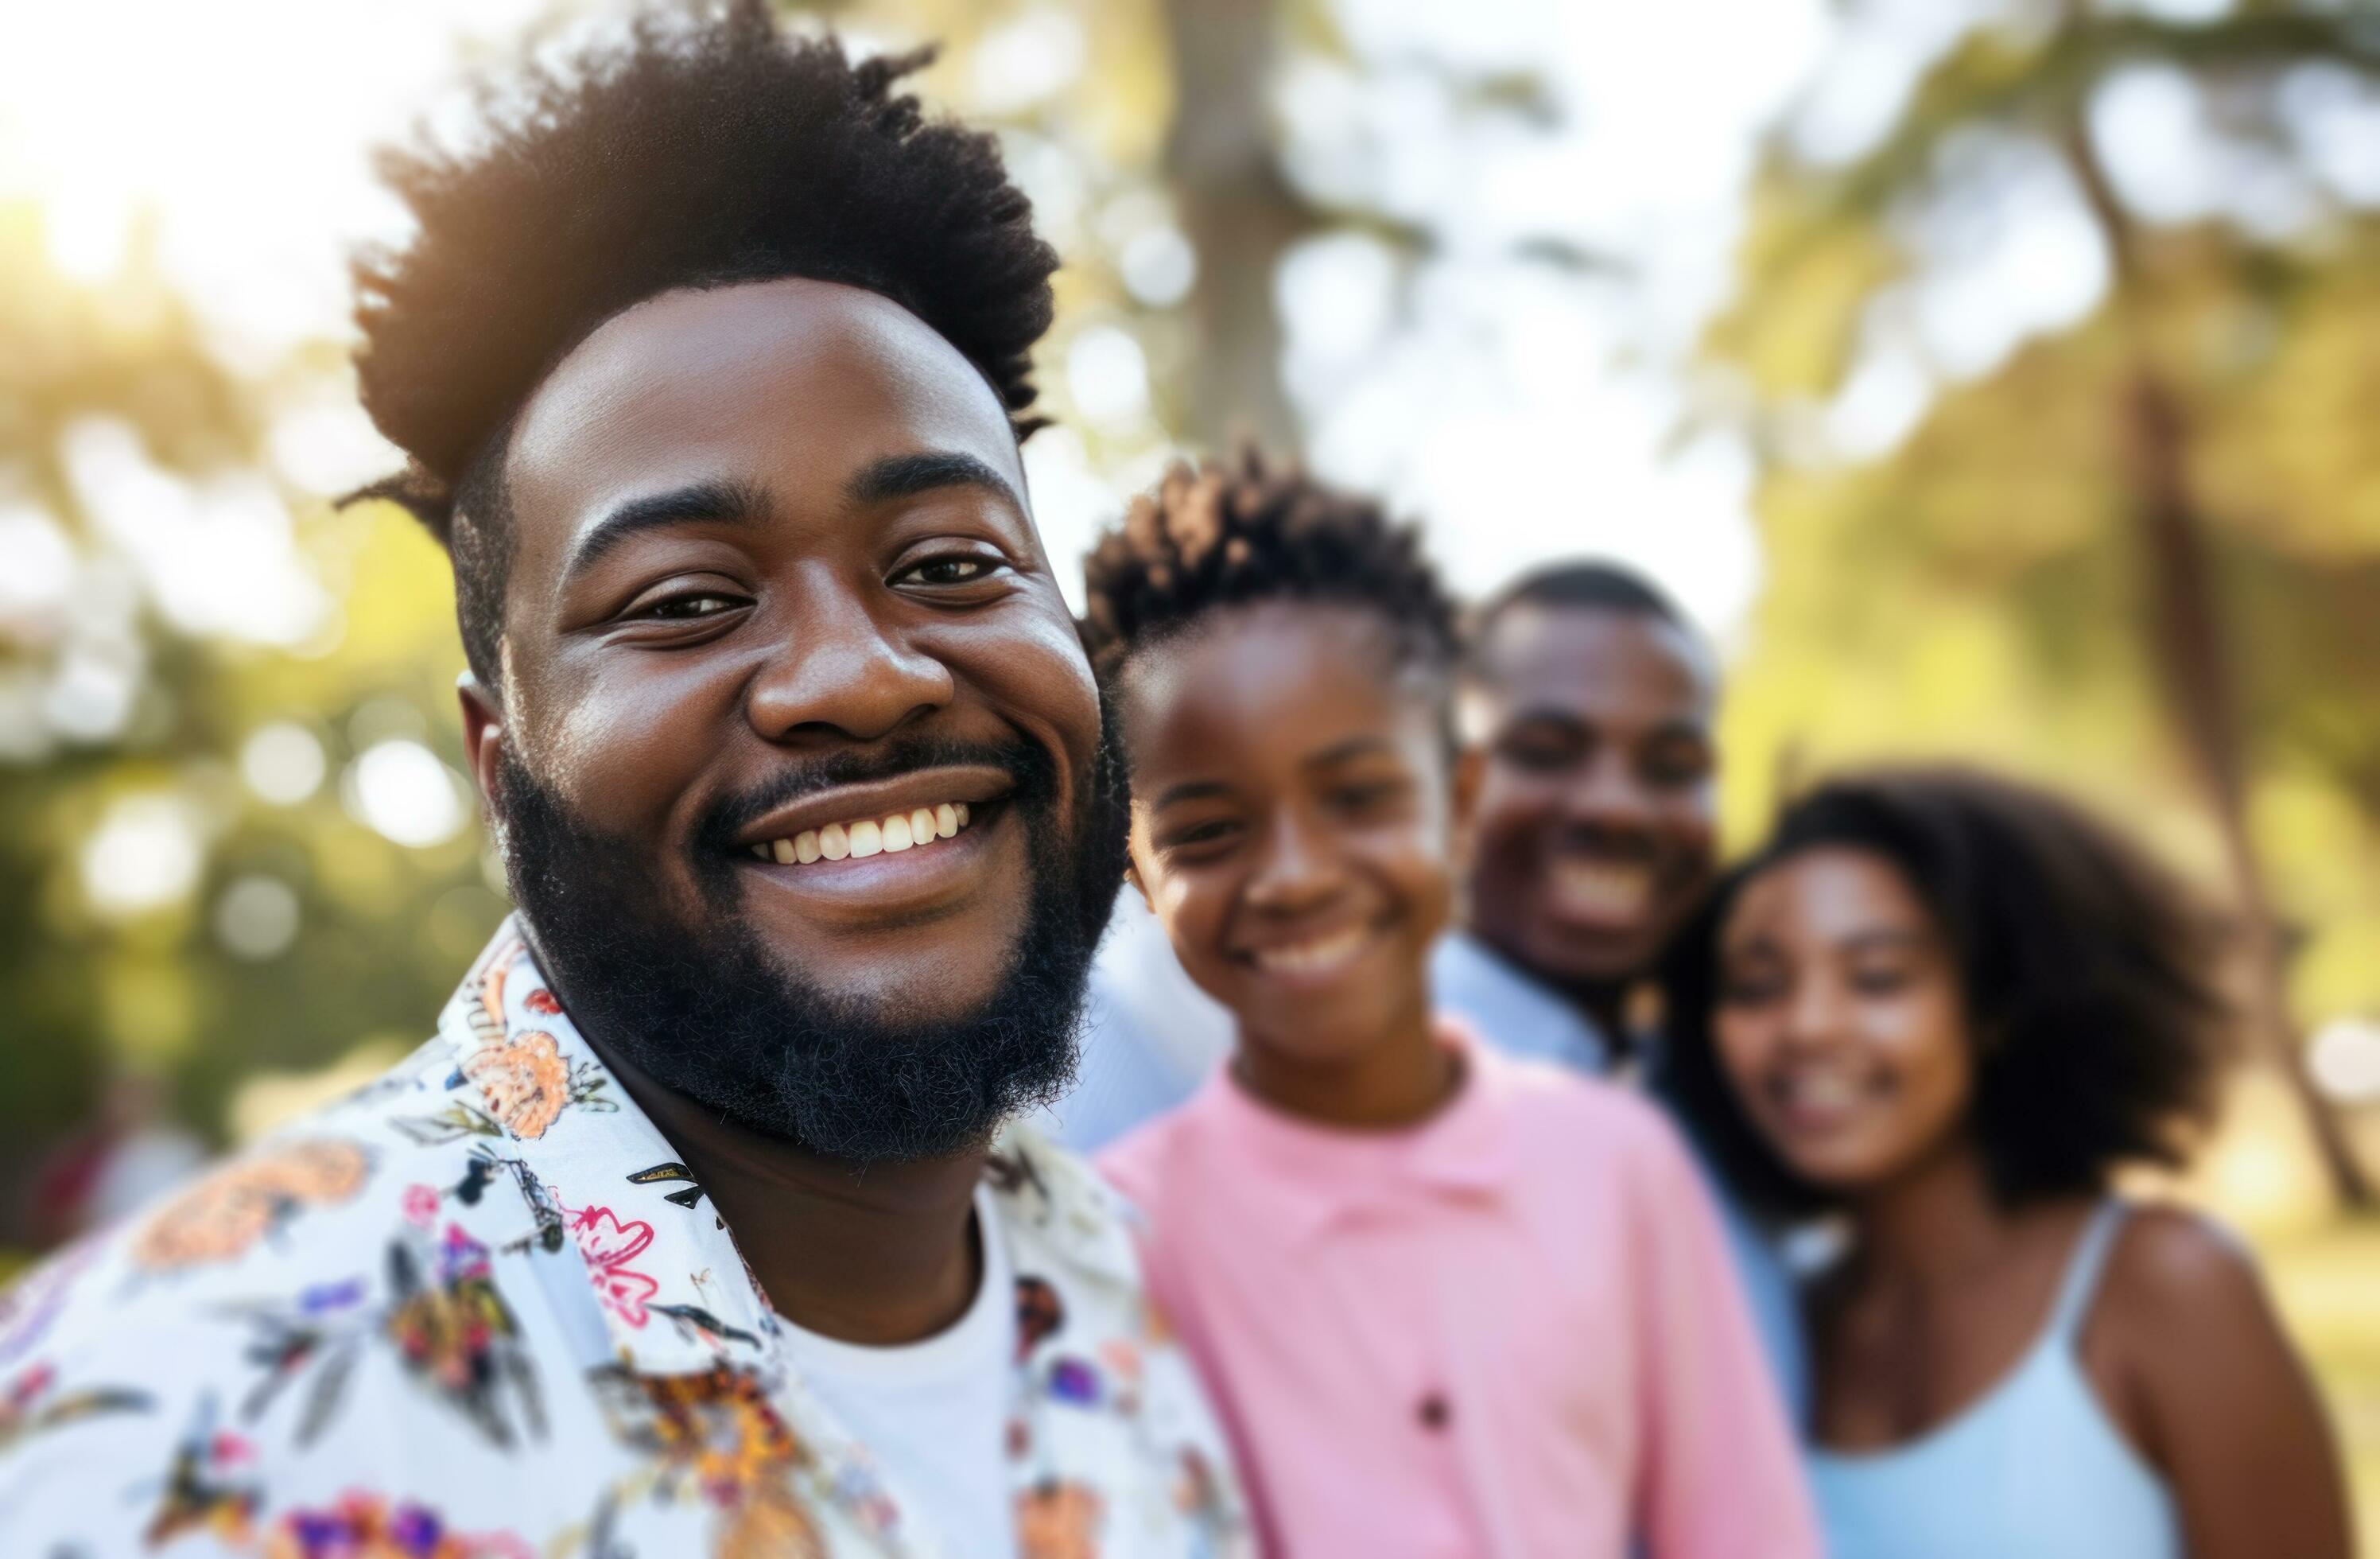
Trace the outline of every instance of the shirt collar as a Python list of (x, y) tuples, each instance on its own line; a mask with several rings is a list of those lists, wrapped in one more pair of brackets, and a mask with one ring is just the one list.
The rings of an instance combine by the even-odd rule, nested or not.
[(1512, 1066), (1460, 1022), (1441, 1017), (1437, 1025), (1438, 1041), (1463, 1058), (1463, 1087), (1439, 1112), (1415, 1127), (1390, 1130), (1354, 1130), (1318, 1125), (1287, 1115), (1250, 1096), (1226, 1066), (1206, 1083), (1198, 1106), (1233, 1160), (1259, 1169), (1269, 1202), (1276, 1206), (1293, 1241), (1311, 1240), (1338, 1226), (1394, 1214), (1418, 1197), (1460, 1200), (1492, 1200), (1504, 1192), (1518, 1162), (1508, 1127), (1516, 1078)]
[(584, 1261), (617, 1361), (638, 1374), (690, 1374), (724, 1365), (750, 1365), (767, 1356), (770, 1311), (723, 1224), (692, 1174), (597, 1055), (562, 1008), (513, 918), (508, 918), (450, 1000), (439, 1022), (453, 1060), (449, 1115), (486, 1139), (482, 1151), (510, 1185), (487, 1190), (470, 1233), (491, 1245), (530, 1239), (550, 1252), (574, 1242)]
[[(574, 1242), (588, 1269), (614, 1358), (637, 1374), (689, 1374), (763, 1360), (775, 1325), (772, 1311), (703, 1188), (577, 1029), (537, 965), (515, 918), (508, 918), (450, 999), (439, 1021), (452, 1069), (440, 1081), (450, 1096), (433, 1128), (480, 1139), (491, 1183), (459, 1220), (473, 1237), (492, 1248), (530, 1243), (557, 1253)], [(1028, 1238), (1082, 1277), (1131, 1288), (1139, 1281), (1131, 1239), (1110, 1193), (1080, 1163), (1013, 1125), (997, 1140), (984, 1170), (1002, 1212), (1005, 1236)]]
[(1457, 932), (1442, 937), (1433, 952), (1430, 973), (1434, 996), (1441, 1008), (1460, 1016), (1506, 1053), (1561, 1064), (1594, 1076), (1609, 1073), (1614, 1059), (1609, 1038), (1573, 1005), (1468, 933)]

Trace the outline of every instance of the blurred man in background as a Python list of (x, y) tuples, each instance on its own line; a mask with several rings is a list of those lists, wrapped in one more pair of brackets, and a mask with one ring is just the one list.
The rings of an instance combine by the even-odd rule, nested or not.
[[(1714, 873), (1717, 672), (1712, 652), (1670, 601), (1642, 578), (1608, 563), (1584, 562), (1548, 566), (1509, 586), (1476, 614), (1457, 699), (1459, 851), (1463, 864), (1463, 928), (1440, 941), (1432, 970), (1438, 1001), (1503, 1048), (1602, 1076), (1631, 1063), (1656, 1094), (1665, 1094), (1658, 1056), (1645, 1054), (1631, 1022), (1631, 1002), (1709, 887)], [(1730, 1201), (1730, 1234), (1748, 1297), (1789, 1407), (1802, 1411), (1806, 1378), (1791, 1282), (1770, 1244)]]
[(1068, 1076), (1086, 968), (1122, 878), (1123, 813), (1096, 688), (1027, 508), (1017, 443), (1037, 425), (1028, 352), (1050, 322), (1055, 263), (990, 136), (928, 121), (898, 83), (918, 58), (851, 62), (833, 40), (788, 41), (760, 0), (716, 13), (654, 16), (489, 98), (469, 147), (392, 162), (417, 232), (358, 266), (364, 404), (412, 463), (382, 489), (425, 520), (453, 557), (463, 639), (465, 737), (518, 907), (465, 978), (427, 1045), (378, 1081), (32, 1276), (0, 1305), (0, 1360), (31, 1359), (0, 1394), (0, 1525), (8, 1553), (122, 1554), (203, 1532), (229, 1550), (331, 1552), (1207, 1556), (1244, 1551), (1228, 1458), (1178, 1351), (1148, 1315), (1127, 1234), (1089, 1173), (1036, 1140), (995, 1135)]

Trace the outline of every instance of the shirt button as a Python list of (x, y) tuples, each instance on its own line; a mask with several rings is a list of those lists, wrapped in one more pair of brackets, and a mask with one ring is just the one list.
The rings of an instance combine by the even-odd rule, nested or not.
[(1424, 1397), (1417, 1407), (1416, 1415), (1421, 1426), (1431, 1431), (1439, 1431), (1445, 1428), (1451, 1417), (1450, 1406), (1442, 1395), (1434, 1393)]

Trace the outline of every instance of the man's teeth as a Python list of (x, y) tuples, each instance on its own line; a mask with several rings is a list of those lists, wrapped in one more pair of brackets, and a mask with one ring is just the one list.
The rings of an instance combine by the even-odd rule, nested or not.
[(897, 853), (954, 836), (971, 820), (968, 803), (957, 802), (890, 814), (880, 819), (839, 822), (748, 847), (758, 859), (789, 865), (866, 858), (880, 853)]
[(1258, 968), (1268, 972), (1300, 974), (1326, 970), (1342, 962), (1360, 948), (1370, 934), (1366, 927), (1359, 926), (1306, 942), (1255, 950), (1250, 956)]
[(1651, 897), (1654, 880), (1652, 871), (1643, 865), (1569, 860), (1555, 862), (1550, 871), (1555, 883), (1566, 897), (1594, 912), (1621, 916), (1638, 914)]

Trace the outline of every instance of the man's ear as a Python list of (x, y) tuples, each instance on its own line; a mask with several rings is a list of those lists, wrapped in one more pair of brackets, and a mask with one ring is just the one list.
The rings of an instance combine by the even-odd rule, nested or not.
[(484, 808), (492, 817), (496, 815), (499, 793), (497, 775), (505, 740), (504, 714), (492, 693), (468, 670), (457, 678), (457, 690), (467, 757)]

